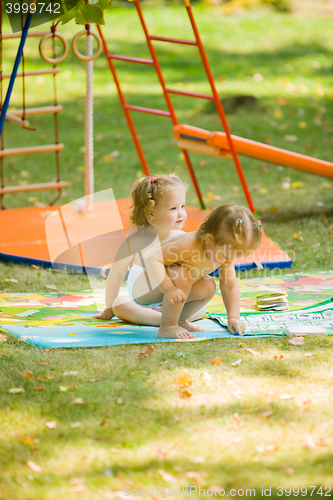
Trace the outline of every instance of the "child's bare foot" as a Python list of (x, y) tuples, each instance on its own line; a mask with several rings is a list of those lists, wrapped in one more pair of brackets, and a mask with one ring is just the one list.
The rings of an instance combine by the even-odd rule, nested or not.
[(188, 339), (193, 338), (196, 336), (195, 335), (178, 325), (174, 325), (172, 326), (160, 327), (158, 333), (158, 338), (169, 338)]
[(178, 322), (179, 326), (180, 326), (190, 332), (200, 332), (204, 331), (204, 328), (196, 324), (192, 323), (187, 320), (183, 320), (185, 321), (180, 321)]

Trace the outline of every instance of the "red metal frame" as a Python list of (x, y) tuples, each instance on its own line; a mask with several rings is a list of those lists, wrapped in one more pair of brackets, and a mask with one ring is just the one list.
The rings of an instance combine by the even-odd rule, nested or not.
[(120, 84), (116, 70), (111, 58), (111, 54), (110, 54), (101, 28), (97, 24), (97, 28), (102, 41), (104, 53), (107, 59), (111, 73), (112, 73), (117, 89), (120, 101), (124, 111), (125, 117), (127, 121), (135, 146), (143, 169), (146, 176), (150, 176), (149, 168), (144, 155), (131, 115), (129, 110), (125, 108), (127, 104), (123, 93)]
[(201, 38), (194, 18), (191, 5), (187, 1), (188, 5), (185, 4), (186, 9), (189, 16), (192, 27), (196, 40), (207, 77), (208, 79), (214, 96), (215, 104), (221, 120), (223, 128), (226, 134), (237, 172), (241, 182), (246, 199), (250, 209), (254, 213), (256, 212), (246, 180), (231, 134), (228, 124), (220, 98), (216, 88), (214, 80)]
[[(176, 94), (191, 97), (205, 99), (214, 101), (221, 120), (222, 125), (227, 137), (230, 149), (235, 165), (241, 183), (250, 209), (255, 213), (255, 209), (237, 153), (220, 99), (209, 64), (192, 11), (189, 0), (184, 1), (190, 20), (195, 37), (195, 40), (187, 40), (150, 35), (145, 21), (139, 0), (134, 0), (134, 5), (136, 9), (145, 35), (151, 59), (144, 59), (112, 54), (109, 51), (100, 26), (96, 26), (102, 39), (104, 51), (118, 91), (119, 96), (131, 133), (144, 171), (146, 175), (150, 175), (147, 163), (131, 116), (130, 111), (146, 113), (166, 117), (170, 117), (175, 127), (179, 125), (173, 104), (169, 94)], [(175, 43), (194, 46), (198, 47), (199, 51), (206, 74), (212, 90), (212, 95), (199, 93), (190, 92), (168, 88), (165, 81), (152, 41), (157, 41)], [(155, 69), (162, 88), (168, 111), (132, 105), (127, 103), (123, 94), (113, 61), (118, 60), (149, 65), (153, 65)], [(206, 208), (205, 207), (201, 193), (189, 155), (188, 150), (181, 148), (191, 180), (202, 208)]]

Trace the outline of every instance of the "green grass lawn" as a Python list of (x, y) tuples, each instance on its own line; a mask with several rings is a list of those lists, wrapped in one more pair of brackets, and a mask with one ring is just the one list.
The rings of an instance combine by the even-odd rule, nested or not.
[[(125, 486), (138, 488), (197, 486), (207, 489), (212, 486), (238, 489), (255, 488), (261, 497), (261, 486), (272, 487), (272, 498), (279, 496), (277, 487), (318, 486), (314, 493), (303, 490), (304, 498), (319, 498), (318, 487), (332, 486), (332, 373), (330, 362), (333, 343), (331, 339), (308, 339), (303, 346), (292, 346), (282, 339), (218, 340), (197, 344), (157, 345), (150, 358), (138, 359), (142, 347), (136, 345), (87, 349), (39, 350), (5, 336), (0, 338), (1, 403), (0, 430), (0, 500), (33, 500), (110, 499)], [(259, 10), (232, 16), (223, 15), (221, 9), (195, 4), (195, 13), (221, 97), (250, 93), (259, 99), (255, 111), (240, 110), (227, 116), (233, 134), (332, 161), (333, 132), (332, 17), (320, 17), (320, 11), (304, 17)], [(267, 234), (283, 249), (291, 252), (297, 272), (331, 268), (333, 224), (332, 180), (242, 157), (241, 161), (260, 218)], [(95, 190), (112, 187), (117, 198), (128, 197), (130, 186), (141, 170), (105, 59), (101, 56), (95, 63)], [(63, 192), (62, 204), (84, 195), (84, 125), (85, 67), (70, 52), (58, 77), (58, 100), (65, 108), (59, 118), (60, 138), (66, 149), (61, 153), (62, 177), (72, 184)], [(189, 180), (168, 119), (133, 114), (152, 174), (176, 170)], [(246, 204), (232, 161), (191, 154), (206, 203), (211, 208), (227, 203)], [(209, 88), (194, 48), (155, 44), (168, 86), (208, 94)], [(105, 33), (112, 52), (141, 57), (150, 57), (132, 4), (115, 4), (106, 16)], [(0, 288), (11, 292), (44, 291), (47, 282), (68, 290), (87, 288), (87, 278), (0, 263), (0, 279), (15, 278), (19, 283), (2, 283)], [(166, 109), (156, 76), (149, 67), (116, 63), (128, 103)], [(6, 184), (45, 182), (55, 178), (54, 159), (52, 154), (13, 158), (5, 161)], [(182, 38), (193, 38), (186, 16), (181, 6), (159, 7), (147, 6), (145, 13), (151, 33)], [(26, 131), (5, 123), (5, 147), (53, 143), (52, 116), (29, 118), (35, 132)], [(174, 97), (179, 121), (213, 130), (221, 130), (217, 114), (205, 112), (206, 102), (188, 98)], [(52, 105), (52, 78), (31, 77), (27, 86), (27, 106)], [(49, 202), (53, 194), (32, 194), (5, 198), (6, 207), (33, 205), (36, 201)], [(38, 54), (36, 38), (27, 40), (26, 69), (45, 67)], [(173, 379), (185, 367), (193, 378), (189, 398), (179, 396), (186, 389), (177, 387)], [(3, 71), (10, 72), (17, 44), (5, 41)], [(16, 82), (11, 106), (22, 108), (20, 81)], [(61, 30), (69, 40), (78, 28), (70, 23)], [(198, 206), (193, 188), (188, 189), (187, 203)], [(29, 460), (42, 467), (38, 473), (28, 467)], [(8, 390), (23, 386), (25, 393), (13, 394)], [(54, 430), (44, 426), (49, 420), (58, 422)], [(220, 365), (209, 364), (217, 355), (223, 359)], [(32, 380), (19, 375), (26, 370), (32, 371)], [(230, 363), (241, 358), (243, 363), (235, 369)], [(71, 405), (75, 398), (83, 398), (83, 404)], [(245, 349), (250, 347), (262, 355), (255, 356)], [(300, 231), (303, 241), (294, 238)], [(119, 150), (118, 158), (109, 154)], [(279, 398), (288, 393), (291, 399)], [(284, 355), (279, 361), (273, 355)]]

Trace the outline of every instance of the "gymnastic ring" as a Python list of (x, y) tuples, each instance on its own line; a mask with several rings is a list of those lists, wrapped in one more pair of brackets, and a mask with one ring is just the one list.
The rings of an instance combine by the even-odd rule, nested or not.
[(96, 52), (91, 55), (84, 55), (79, 52), (76, 46), (78, 39), (85, 34), (87, 34), (87, 30), (82, 30), (75, 35), (72, 41), (72, 50), (74, 54), (78, 59), (82, 61), (87, 62), (91, 61), (97, 58), (100, 54), (102, 50), (102, 41), (100, 37), (96, 32), (90, 31), (89, 34), (93, 36), (97, 42), (98, 46)]
[[(57, 64), (63, 61), (66, 57), (68, 53), (68, 43), (65, 37), (61, 32), (55, 31), (54, 33), (52, 32), (46, 34), (41, 38), (39, 46), (40, 55), (44, 61), (50, 64)], [(43, 48), (46, 41), (47, 40), (52, 37), (53, 38), (54, 37), (59, 38), (62, 42), (64, 47), (64, 51), (63, 54), (56, 58), (51, 58), (45, 55), (43, 51)]]

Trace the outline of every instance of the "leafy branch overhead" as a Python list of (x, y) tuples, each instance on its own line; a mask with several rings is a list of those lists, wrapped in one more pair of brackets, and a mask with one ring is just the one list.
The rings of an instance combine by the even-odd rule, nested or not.
[(110, 8), (112, 4), (111, 0), (90, 0), (88, 4), (83, 0), (79, 0), (78, 2), (74, 0), (61, 0), (65, 14), (64, 14), (59, 18), (63, 25), (66, 24), (73, 19), (75, 20), (76, 24), (84, 25), (89, 23), (93, 23), (99, 25), (105, 25), (104, 16), (104, 10)]

